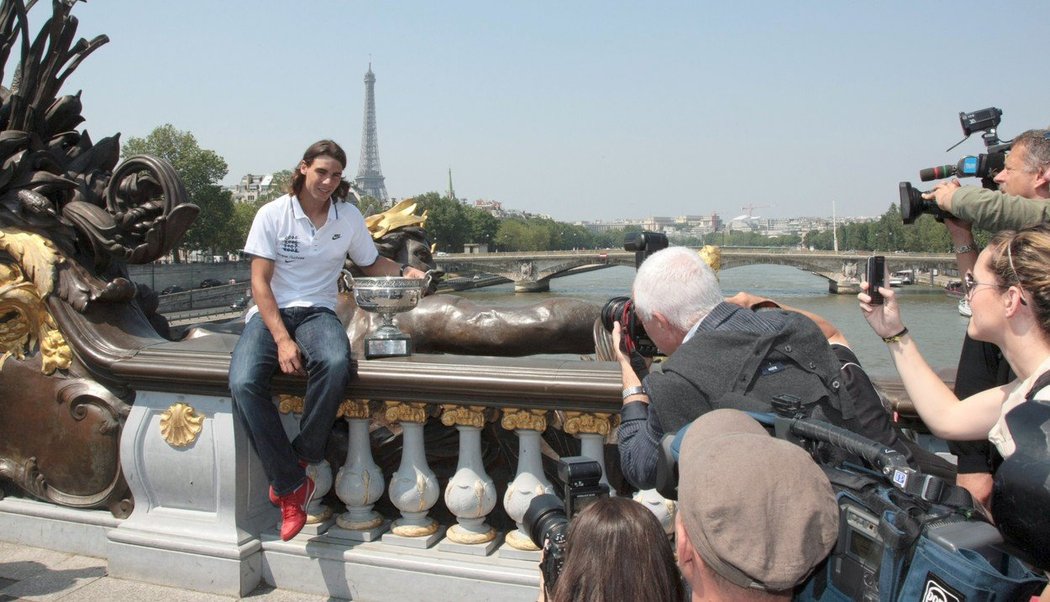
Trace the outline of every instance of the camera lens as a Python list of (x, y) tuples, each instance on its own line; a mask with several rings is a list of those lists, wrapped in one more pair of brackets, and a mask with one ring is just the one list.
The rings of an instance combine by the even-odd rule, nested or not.
[(626, 326), (624, 319), (625, 307), (630, 302), (630, 298), (625, 296), (618, 296), (610, 299), (603, 307), (601, 311), (601, 318), (603, 326), (607, 331), (611, 332), (613, 328), (614, 322), (620, 321), (622, 326)]
[(562, 502), (558, 497), (550, 494), (538, 495), (531, 501), (522, 521), (532, 541), (537, 547), (542, 548), (545, 540), (552, 535), (565, 530), (569, 522)]

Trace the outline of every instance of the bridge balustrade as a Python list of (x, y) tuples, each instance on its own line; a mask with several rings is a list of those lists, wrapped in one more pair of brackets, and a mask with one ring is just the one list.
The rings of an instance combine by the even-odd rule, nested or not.
[[(468, 597), (533, 600), (536, 594), (539, 555), (521, 521), (533, 497), (553, 490), (543, 470), (544, 434), (550, 427), (579, 441), (579, 453), (604, 464), (604, 444), (619, 422), (620, 376), (614, 363), (556, 359), (422, 356), (361, 362), (340, 411), (340, 423), (348, 436), (346, 458), (336, 470), (326, 462), (308, 467), (318, 486), (317, 498), (333, 490), (346, 509), (338, 514), (317, 499), (308, 509), (310, 521), (302, 534), (287, 544), (277, 539), (275, 510), (266, 502), (266, 481), (231, 406), (227, 385), (228, 353), (204, 341), (196, 350), (193, 341), (147, 348), (134, 357), (113, 363), (112, 372), (139, 391), (120, 444), (127, 477), (136, 501), (135, 512), (111, 535), (111, 574), (162, 583), (167, 577), (148, 570), (173, 550), (198, 549), (196, 564), (209, 567), (208, 582), (189, 580), (189, 587), (229, 594), (250, 591), (258, 574), (277, 587), (310, 593), (367, 599), (408, 598), (450, 600)], [(482, 458), (481, 433), (494, 423), (516, 438), (516, 467), (502, 497)], [(458, 432), (457, 469), (443, 484), (429, 465), (423, 426), (438, 422)], [(379, 423), (403, 434), (399, 467), (392, 475), (385, 475), (375, 461), (370, 433)], [(279, 375), (273, 382), (287, 432), (294, 435), (302, 406), (303, 380)], [(649, 491), (642, 499), (670, 527), (670, 515), (665, 500)], [(499, 506), (515, 525), (498, 531), (488, 519)], [(374, 508), (383, 496), (398, 510), (395, 516), (381, 516)], [(454, 519), (443, 524), (433, 517), (439, 503)], [(194, 432), (190, 441), (172, 439), (172, 431)], [(472, 582), (467, 596), (459, 586), (464, 577)], [(411, 579), (403, 579), (405, 569), (414, 571)]]

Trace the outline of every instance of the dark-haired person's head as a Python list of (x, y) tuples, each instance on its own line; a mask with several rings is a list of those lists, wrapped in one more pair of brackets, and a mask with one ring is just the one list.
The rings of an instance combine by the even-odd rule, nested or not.
[(679, 566), (693, 593), (692, 600), (747, 600), (788, 599), (830, 552), (838, 536), (839, 509), (828, 478), (804, 450), (794, 444), (770, 436), (754, 419), (737, 410), (721, 409), (706, 413), (691, 424), (683, 440), (679, 460), (679, 508), (676, 523), (676, 541)]
[(564, 565), (551, 598), (554, 602), (617, 600), (630, 600), (634, 602), (660, 602), (685, 600), (684, 587), (676, 566), (671, 546), (657, 518), (644, 506), (630, 499), (617, 497), (596, 500), (573, 518), (568, 531)]
[[(349, 182), (343, 178), (343, 172), (348, 164), (346, 152), (335, 141), (325, 139), (314, 143), (306, 149), (301, 160), (292, 171), (288, 192), (299, 198), (307, 187), (307, 193), (316, 195), (325, 193), (332, 198), (345, 201), (349, 194)], [(314, 165), (320, 160), (324, 165)]]

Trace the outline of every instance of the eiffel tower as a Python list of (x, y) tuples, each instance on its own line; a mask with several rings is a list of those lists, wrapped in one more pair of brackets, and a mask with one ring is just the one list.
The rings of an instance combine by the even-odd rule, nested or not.
[(388, 200), (388, 194), (384, 183), (385, 179), (382, 174), (379, 157), (375, 106), (374, 87), (376, 79), (371, 69), (371, 62), (364, 78), (366, 89), (366, 97), (364, 119), (359, 167), (355, 180), (355, 184), (362, 194), (375, 198), (386, 204)]

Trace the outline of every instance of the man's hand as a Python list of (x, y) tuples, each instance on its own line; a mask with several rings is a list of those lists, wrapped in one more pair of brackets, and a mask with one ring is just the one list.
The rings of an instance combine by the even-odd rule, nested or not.
[(951, 202), (953, 193), (960, 188), (961, 184), (958, 179), (953, 179), (942, 182), (938, 184), (929, 192), (923, 194), (923, 198), (929, 200), (935, 200), (939, 208), (951, 214)]
[(289, 338), (284, 338), (278, 345), (278, 359), (280, 368), (283, 373), (293, 375), (306, 376), (306, 372), (303, 367), (300, 349), (293, 339)]
[(620, 322), (616, 321), (613, 325), (612, 335), (613, 349), (617, 360), (621, 365), (625, 363), (629, 365), (630, 364), (630, 360), (625, 351), (623, 344), (623, 337), (622, 328)]
[(404, 271), (403, 276), (410, 278), (418, 278), (420, 279), (425, 278), (426, 274), (425, 272), (417, 268), (411, 266), (407, 266)]

